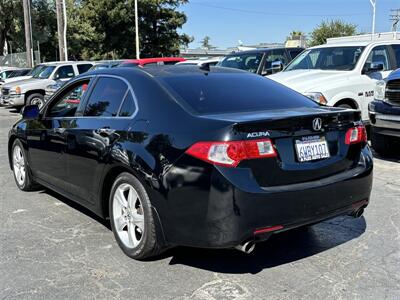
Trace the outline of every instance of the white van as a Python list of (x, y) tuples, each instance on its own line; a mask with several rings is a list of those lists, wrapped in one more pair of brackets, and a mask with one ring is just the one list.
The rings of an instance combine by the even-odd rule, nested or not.
[(320, 103), (334, 106), (361, 109), (363, 121), (368, 122), (368, 103), (374, 99), (374, 90), (376, 82), (388, 76), (390, 72), (400, 67), (400, 33), (391, 32), (372, 35), (365, 35), (328, 39), (327, 44), (306, 49), (298, 56), (281, 72), (267, 77), (294, 89)]

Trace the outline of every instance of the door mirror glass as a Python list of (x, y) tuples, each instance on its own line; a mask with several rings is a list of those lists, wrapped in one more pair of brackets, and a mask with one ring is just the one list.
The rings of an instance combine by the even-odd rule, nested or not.
[(372, 62), (369, 69), (370, 72), (383, 71), (384, 69), (384, 63), (382, 62)]
[(38, 119), (39, 115), (39, 107), (36, 105), (27, 105), (21, 110), (22, 118), (27, 120), (30, 119)]
[(283, 65), (282, 61), (278, 60), (279, 61), (275, 61), (271, 63), (271, 68), (273, 73), (279, 72), (283, 70)]

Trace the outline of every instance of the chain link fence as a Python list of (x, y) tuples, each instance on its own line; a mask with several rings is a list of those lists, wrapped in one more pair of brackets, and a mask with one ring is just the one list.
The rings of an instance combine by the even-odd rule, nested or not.
[[(16, 53), (10, 54), (4, 56), (0, 56), (0, 67), (17, 67), (24, 68), (28, 67), (27, 59), (27, 55), (25, 51), (20, 53)], [(40, 63), (40, 52), (38, 51), (34, 51), (33, 58), (34, 56), (34, 65), (36, 65)]]

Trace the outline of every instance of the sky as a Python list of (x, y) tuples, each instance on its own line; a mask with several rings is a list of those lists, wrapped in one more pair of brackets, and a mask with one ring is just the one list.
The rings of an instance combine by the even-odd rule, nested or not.
[[(209, 36), (211, 45), (223, 48), (237, 46), (240, 39), (244, 45), (257, 44), (263, 42), (284, 42), (291, 31), (299, 30), (309, 34), (322, 20), (339, 19), (356, 25), (359, 32), (371, 32), (372, 24), (372, 7), (369, 0), (189, 0), (188, 4), (181, 6), (181, 10), (185, 12), (188, 18), (187, 22), (180, 31), (196, 38), (188, 47), (193, 48), (200, 47), (200, 42), (205, 35)], [(389, 20), (390, 9), (400, 8), (400, 0), (376, 0), (376, 32), (389, 32), (392, 24)]]

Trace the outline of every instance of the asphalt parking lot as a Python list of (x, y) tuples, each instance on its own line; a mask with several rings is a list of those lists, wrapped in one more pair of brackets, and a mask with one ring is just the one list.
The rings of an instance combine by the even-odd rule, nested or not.
[(234, 250), (208, 250), (185, 248), (178, 248), (170, 250), (157, 260), (141, 262), (126, 257), (117, 245), (107, 223), (100, 220), (88, 211), (60, 196), (47, 190), (25, 193), (18, 190), (8, 165), (7, 150), (7, 136), (9, 127), (20, 115), (0, 107), (0, 251), (0, 299), (93, 299), (127, 298), (132, 299), (387, 299), (400, 299), (400, 157), (387, 159), (376, 158), (373, 190), (370, 204), (362, 218), (339, 217), (308, 228), (276, 235), (266, 242), (258, 245), (250, 256)]

